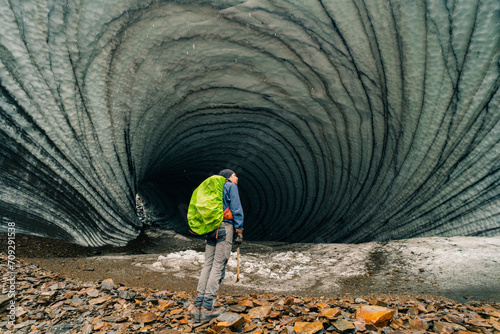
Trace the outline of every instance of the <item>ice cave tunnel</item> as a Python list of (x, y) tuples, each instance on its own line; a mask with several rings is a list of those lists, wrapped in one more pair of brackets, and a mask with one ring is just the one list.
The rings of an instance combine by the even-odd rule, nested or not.
[(135, 238), (143, 226), (136, 214), (136, 196), (140, 197), (151, 220), (180, 232), (186, 229), (185, 212), (192, 191), (204, 178), (226, 167), (240, 174), (240, 192), (245, 211), (245, 238), (251, 240), (354, 243), (431, 236), (491, 236), (500, 235), (500, 2), (496, 0), (305, 0), (206, 0), (202, 1), (132, 0), (106, 0), (16, 1), (0, 0), (0, 214), (4, 232), (9, 223), (15, 223), (17, 232), (53, 237), (84, 245), (122, 245)]

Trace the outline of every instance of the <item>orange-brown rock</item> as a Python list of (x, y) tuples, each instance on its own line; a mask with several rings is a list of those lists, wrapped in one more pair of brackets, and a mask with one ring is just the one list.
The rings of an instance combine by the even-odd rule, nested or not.
[(320, 309), (328, 308), (329, 305), (323, 302), (320, 302), (316, 304), (316, 307)]
[(366, 330), (366, 325), (364, 321), (356, 320), (353, 323), (355, 327), (357, 332), (362, 332)]
[(438, 309), (438, 305), (434, 303), (427, 305), (426, 310), (428, 312), (436, 312)]
[(97, 297), (99, 295), (99, 291), (93, 287), (90, 287), (82, 291), (85, 293), (90, 297)]
[(323, 330), (323, 323), (319, 321), (314, 321), (316, 322), (296, 322), (294, 326), (294, 331), (298, 334), (313, 334), (321, 330)]
[(249, 310), (248, 314), (250, 318), (255, 318), (262, 319), (266, 318), (269, 314), (271, 310), (271, 306), (267, 305), (269, 306), (264, 306), (253, 308), (250, 310)]
[(210, 328), (217, 333), (219, 333), (224, 329), (229, 327), (230, 326), (230, 322), (228, 321), (221, 321), (223, 322), (218, 322)]
[(260, 300), (256, 299), (253, 299), (252, 302), (254, 306), (261, 306), (265, 304)]
[(349, 330), (356, 329), (356, 327), (353, 323), (353, 322), (343, 319), (341, 319), (332, 323), (335, 328), (341, 332), (347, 331)]
[(278, 318), (281, 314), (281, 312), (274, 310), (273, 310), (269, 313), (268, 317), (271, 318)]
[(495, 319), (494, 317), (490, 317), (490, 318), (486, 320), (489, 323), (496, 329), (494, 330), (500, 331), (500, 322)]
[(241, 315), (236, 313), (229, 312), (225, 312), (217, 317), (217, 326), (222, 328), (227, 327), (237, 331), (239, 329), (243, 326), (246, 322), (245, 318)]
[(243, 299), (245, 300), (240, 300), (238, 303), (238, 305), (240, 305), (250, 308), (254, 307), (254, 305), (252, 301), (248, 299)]
[(492, 317), (499, 318), (500, 318), (500, 310), (498, 310), (491, 306), (487, 305), (481, 307), (476, 311), (479, 313), (487, 315)]
[(243, 305), (235, 304), (237, 305), (230, 305), (229, 310), (232, 312), (241, 313), (245, 311), (247, 307)]
[(292, 326), (286, 326), (278, 329), (280, 330), (278, 332), (281, 334), (293, 334), (291, 333), (295, 334), (295, 333)]
[(387, 302), (386, 302), (382, 300), (377, 299), (373, 299), (369, 301), (369, 304), (372, 305), (378, 306), (387, 307)]
[(66, 291), (64, 294), (64, 299), (70, 299), (77, 293), (74, 291)]
[(155, 321), (157, 318), (158, 317), (154, 314), (149, 312), (144, 313), (142, 312), (138, 312), (133, 314), (133, 318), (134, 322), (139, 323), (147, 323)]
[(319, 314), (320, 317), (325, 317), (329, 319), (331, 319), (337, 316), (341, 313), (341, 310), (337, 308), (322, 308)]
[(390, 327), (394, 329), (398, 329), (402, 327), (403, 323), (402, 319), (395, 319), (391, 321), (390, 326)]
[(174, 315), (182, 313), (184, 310), (183, 308), (180, 308), (172, 310), (170, 312), (171, 315)]
[(98, 324), (94, 325), (93, 330), (97, 331), (102, 330), (106, 330), (112, 327), (107, 323), (105, 322), (99, 322)]
[(250, 323), (252, 322), (252, 318), (249, 318), (251, 317), (247, 314), (242, 314), (243, 318), (244, 316), (245, 322), (246, 323)]
[(412, 317), (414, 317), (418, 315), (419, 314), (419, 310), (417, 308), (413, 307), (410, 307), (412, 308), (408, 309), (407, 314), (408, 315)]
[(138, 332), (141, 333), (148, 333), (151, 329), (152, 327), (148, 325), (145, 326), (140, 328)]
[(40, 293), (39, 298), (40, 300), (47, 301), (51, 301), (55, 296), (56, 291), (44, 291)]
[(416, 304), (416, 308), (421, 312), (426, 313), (428, 312), (425, 304), (421, 302), (417, 302)]
[(466, 321), (466, 325), (467, 324), (479, 327), (494, 327), (487, 322), (481, 319), (470, 319)]
[(415, 330), (426, 330), (430, 327), (429, 326), (426, 321), (425, 321), (418, 317), (413, 318), (415, 319), (409, 319), (408, 324), (409, 322), (410, 329)]
[[(245, 333), (255, 331), (253, 330), (257, 329), (258, 326), (254, 324), (246, 324), (243, 328), (243, 332)], [(254, 333), (256, 332), (252, 332)]]
[(356, 311), (356, 319), (365, 321), (367, 324), (371, 324), (380, 327), (386, 326), (393, 318), (396, 312), (395, 310), (379, 306), (367, 305), (361, 305)]
[(107, 301), (112, 298), (109, 296), (102, 296), (104, 297), (100, 297), (92, 299), (89, 302), (90, 305), (98, 305), (103, 303)]
[(236, 332), (234, 332), (229, 328), (225, 327), (227, 328), (223, 328), (219, 333), (220, 334), (232, 334)]
[(284, 304), (285, 305), (291, 305), (302, 304), (303, 301), (297, 298), (293, 297), (289, 297), (285, 299)]
[(455, 329), (454, 327), (457, 325), (449, 323), (439, 321), (435, 321), (433, 324), (433, 329), (435, 333), (444, 334), (449, 334), (454, 333)]
[(175, 306), (175, 302), (173, 301), (169, 301), (160, 299), (159, 301), (158, 299), (158, 310), (163, 311), (168, 308)]
[(443, 318), (446, 321), (452, 323), (457, 323), (459, 324), (464, 322), (464, 320), (463, 315), (457, 315), (449, 313), (449, 314), (444, 315)]

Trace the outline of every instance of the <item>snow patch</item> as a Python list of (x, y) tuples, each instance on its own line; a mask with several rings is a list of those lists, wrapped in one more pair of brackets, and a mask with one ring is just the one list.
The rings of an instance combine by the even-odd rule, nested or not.
[[(311, 247), (311, 251), (297, 251), (254, 253), (240, 254), (240, 280), (237, 285), (252, 287), (259, 289), (259, 285), (263, 289), (272, 285), (276, 291), (283, 291), (290, 288), (301, 289), (312, 284), (319, 286), (325, 285), (325, 289), (330, 289), (338, 285), (331, 280), (347, 276), (363, 274), (366, 270), (363, 263), (364, 257), (359, 255), (354, 257), (344, 256), (340, 259), (331, 257), (339, 254), (332, 254)], [(199, 252), (192, 250), (186, 250), (165, 255), (161, 255), (151, 264), (138, 263), (137, 265), (146, 267), (151, 270), (169, 273), (179, 276), (189, 276), (198, 278), (205, 261), (203, 252)], [(225, 284), (236, 284), (237, 256), (236, 252), (232, 252), (226, 268), (225, 279)]]

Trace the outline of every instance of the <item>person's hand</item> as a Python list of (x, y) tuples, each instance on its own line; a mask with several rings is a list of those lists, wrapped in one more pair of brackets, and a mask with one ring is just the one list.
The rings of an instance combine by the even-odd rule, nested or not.
[(235, 229), (235, 231), (242, 239), (243, 237), (243, 230), (241, 229)]
[(235, 228), (236, 236), (234, 243), (239, 246), (240, 245), (242, 244), (243, 240), (243, 231), (240, 229), (236, 229)]

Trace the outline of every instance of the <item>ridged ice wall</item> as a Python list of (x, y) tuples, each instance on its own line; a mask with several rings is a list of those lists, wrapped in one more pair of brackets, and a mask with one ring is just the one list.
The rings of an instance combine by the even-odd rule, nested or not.
[(206, 177), (226, 167), (239, 173), (241, 194), (246, 216), (246, 239), (322, 242), (358, 242), (429, 236), (491, 236), (500, 234), (500, 3), (496, 0), (415, 1), (359, 0), (150, 1), (134, 0), (0, 1), (0, 213), (3, 230), (13, 220), (19, 232), (50, 236), (86, 245), (123, 244), (137, 235), (141, 227), (134, 210), (138, 193), (148, 213), (169, 228), (183, 231), (186, 227), (184, 216), (191, 192)]

